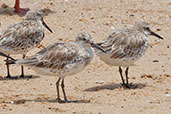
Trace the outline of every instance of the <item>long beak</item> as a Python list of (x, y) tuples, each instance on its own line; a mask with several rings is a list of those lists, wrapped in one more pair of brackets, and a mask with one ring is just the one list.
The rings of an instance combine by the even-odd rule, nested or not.
[(151, 31), (150, 30), (150, 35), (152, 35), (158, 37), (160, 39), (164, 39), (162, 37), (155, 33)]
[(42, 17), (42, 23), (52, 34), (53, 32), (44, 21)]
[(91, 43), (91, 46), (100, 50), (105, 53), (107, 53), (102, 47), (94, 43)]

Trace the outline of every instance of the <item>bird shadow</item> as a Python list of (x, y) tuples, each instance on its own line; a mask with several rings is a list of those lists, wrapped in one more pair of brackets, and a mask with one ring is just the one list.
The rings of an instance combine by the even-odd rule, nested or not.
[[(60, 102), (56, 99), (21, 99), (17, 100), (14, 100), (12, 103), (15, 104), (23, 104), (27, 102), (36, 102), (43, 103), (41, 102), (54, 103), (61, 103), (59, 104), (68, 103), (90, 103), (90, 100), (70, 100), (66, 102), (64, 101)], [(9, 102), (10, 103), (11, 105), (11, 102)]]
[(15, 15), (19, 15), (20, 17), (24, 16), (17, 13), (14, 12), (14, 8), (12, 7), (10, 7), (4, 3), (0, 6), (0, 15), (11, 15), (9, 16)]
[[(106, 85), (97, 86), (86, 89), (83, 91), (92, 92), (98, 91), (106, 89), (109, 90), (113, 90), (118, 88), (122, 88), (127, 89), (129, 88), (125, 88), (121, 85), (123, 84), (104, 84)], [(145, 87), (147, 85), (144, 83), (136, 83), (128, 85), (131, 87), (128, 89), (141, 89)]]
[[(13, 15), (17, 15), (21, 17), (25, 16), (26, 15), (22, 15), (18, 13), (14, 12), (14, 8), (12, 7), (10, 7), (4, 3), (0, 6), (0, 15), (8, 15), (12, 16)], [(53, 13), (56, 13), (56, 11), (51, 10), (47, 8), (44, 8), (39, 10), (42, 11), (44, 14), (46, 16)], [(30, 8), (29, 10), (31, 10)]]
[(40, 76), (30, 75), (25, 75), (24, 77), (16, 76), (11, 76), (11, 78), (4, 77), (0, 77), (0, 81), (2, 81), (7, 80), (5, 81), (14, 80), (22, 80), (33, 79), (40, 78)]

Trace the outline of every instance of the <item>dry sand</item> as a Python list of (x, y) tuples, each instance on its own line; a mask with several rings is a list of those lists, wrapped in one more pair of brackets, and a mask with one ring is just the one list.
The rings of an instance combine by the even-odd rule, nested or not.
[[(0, 83), (0, 114), (40, 114), (38, 113), (47, 114), (55, 113), (82, 114), (139, 114), (171, 114), (171, 40), (170, 42), (171, 34), (171, 0), (21, 0), (21, 7), (28, 7), (31, 9), (39, 9), (46, 8), (51, 10), (53, 12), (44, 18), (44, 19), (54, 32), (53, 35), (46, 30), (46, 38), (40, 43), (44, 46), (60, 41), (69, 41), (74, 40), (77, 34), (81, 31), (88, 31), (93, 37), (96, 42), (99, 42), (109, 35), (114, 30), (111, 28), (115, 28), (119, 29), (134, 23), (135, 21), (144, 20), (151, 24), (151, 29), (164, 37), (164, 40), (160, 40), (154, 37), (150, 37), (150, 43), (151, 45), (145, 55), (132, 66), (129, 72), (130, 82), (139, 86), (135, 89), (130, 89), (130, 90), (121, 88), (120, 84), (121, 80), (118, 71), (118, 67), (110, 67), (102, 62), (95, 55), (94, 59), (88, 67), (79, 74), (65, 78), (66, 92), (69, 100), (77, 100), (77, 102), (71, 103), (61, 104), (54, 102), (56, 97), (56, 91), (55, 84), (57, 77), (42, 76), (27, 68), (25, 68), (25, 74), (30, 75), (34, 75), (35, 78), (31, 79), (5, 80), (3, 78), (6, 74), (6, 68), (3, 62), (4, 58), (0, 57), (0, 74), (1, 78)], [(0, 0), (0, 17), (2, 24), (1, 31), (10, 24), (22, 21), (24, 18), (11, 12), (11, 10), (14, 5), (14, 0)], [(12, 76), (20, 75), (20, 67), (14, 65), (10, 67)], [(40, 48), (36, 48), (27, 54), (29, 57), (41, 49)], [(21, 55), (14, 55), (15, 58), (21, 58)], [(3, 3), (9, 6), (5, 10)]]

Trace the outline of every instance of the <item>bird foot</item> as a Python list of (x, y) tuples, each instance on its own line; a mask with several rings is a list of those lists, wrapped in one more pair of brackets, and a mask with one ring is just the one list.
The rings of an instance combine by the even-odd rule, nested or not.
[(130, 88), (129, 84), (121, 83), (121, 84), (124, 89), (130, 89)]
[(33, 77), (32, 75), (26, 76), (21, 74), (18, 78), (28, 78), (26, 79), (30, 78), (34, 78)]
[(123, 83), (121, 83), (122, 87), (125, 89), (133, 89), (137, 88), (137, 85), (135, 85), (132, 83), (127, 84)]
[(14, 12), (15, 12), (21, 15), (24, 15), (31, 9), (27, 8), (15, 8)]
[(19, 77), (20, 78), (24, 78), (25, 77), (22, 73)]
[(59, 103), (68, 103), (70, 101), (66, 100), (63, 100), (59, 98), (58, 98), (55, 100)]
[(17, 79), (19, 77), (15, 76), (11, 77), (11, 75), (9, 75), (4, 78), (9, 79)]

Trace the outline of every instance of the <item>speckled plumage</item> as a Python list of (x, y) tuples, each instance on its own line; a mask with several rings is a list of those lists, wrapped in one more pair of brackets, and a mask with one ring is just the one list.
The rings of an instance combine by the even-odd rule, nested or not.
[[(48, 76), (53, 76), (64, 77), (66, 76), (75, 74), (81, 71), (85, 68), (92, 59), (94, 57), (90, 53), (85, 50), (85, 48), (78, 44), (73, 42), (70, 42), (66, 43), (55, 43), (51, 45), (37, 53), (36, 53), (34, 57), (27, 59), (23, 59), (16, 61), (16, 64), (18, 64), (30, 67), (34, 70), (40, 74)], [(90, 47), (90, 49), (92, 52), (93, 54), (93, 51)]]
[(2, 32), (0, 38), (0, 51), (5, 53), (8, 54), (25, 54), (30, 50), (34, 48), (36, 46), (43, 40), (44, 36), (44, 31), (42, 26), (40, 22), (29, 20), (25, 20), (25, 21), (18, 23), (8, 27), (3, 31)]
[[(52, 32), (47, 26), (44, 22), (43, 19), (43, 13), (40, 11), (29, 11), (26, 15), (24, 21), (9, 26), (0, 33), (0, 51), (4, 53), (9, 55), (12, 54), (21, 54), (25, 56), (26, 53), (30, 50), (36, 47), (43, 39), (45, 35), (44, 34), (44, 30), (43, 25)], [(9, 76), (7, 77), (10, 77), (10, 75), (8, 74)], [(7, 72), (9, 73), (9, 71)]]
[[(133, 63), (137, 61), (141, 56), (145, 54), (146, 49), (147, 50), (149, 43), (148, 35), (153, 35), (158, 37), (162, 39), (162, 38), (150, 30), (149, 25), (148, 23), (144, 22), (140, 22), (135, 24), (132, 27), (120, 30), (114, 32), (101, 43), (98, 44), (101, 45), (103, 49), (107, 51), (107, 53), (99, 52), (97, 52), (97, 54), (100, 58), (103, 61), (107, 64), (113, 66), (119, 66), (120, 71), (122, 72), (121, 70), (121, 66), (126, 67), (127, 67), (127, 71), (129, 66), (133, 65)], [(123, 83), (124, 84), (125, 84), (124, 80)], [(122, 73), (121, 76), (122, 78)], [(127, 76), (127, 73), (126, 74)], [(128, 82), (127, 83), (128, 85)]]
[(93, 59), (94, 53), (93, 47), (100, 49), (102, 51), (104, 51), (101, 47), (94, 43), (93, 44), (92, 37), (87, 33), (83, 32), (79, 34), (76, 39), (75, 42), (57, 43), (50, 45), (44, 49), (34, 55), (34, 56), (27, 59), (12, 60), (12, 64), (14, 63), (20, 65), (26, 66), (32, 69), (40, 74), (48, 76), (55, 76), (59, 77), (59, 78), (56, 84), (57, 88), (57, 93), (58, 97), (57, 100), (61, 101), (60, 97), (59, 96), (59, 83), (62, 78), (62, 84), (61, 84), (63, 91), (65, 101), (67, 101), (67, 100), (64, 89), (64, 80), (65, 76), (68, 76), (73, 75), (83, 70), (90, 62)]

